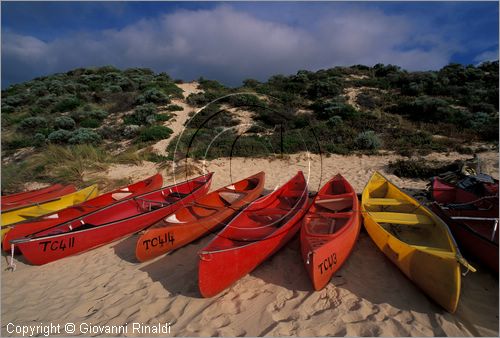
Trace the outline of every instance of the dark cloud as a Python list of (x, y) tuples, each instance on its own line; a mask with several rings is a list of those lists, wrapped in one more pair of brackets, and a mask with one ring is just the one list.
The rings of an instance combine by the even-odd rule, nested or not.
[(239, 85), (244, 78), (252, 77), (263, 80), (273, 74), (282, 73), (293, 73), (299, 69), (315, 70), (339, 65), (393, 63), (411, 70), (436, 69), (448, 63), (452, 54), (463, 48), (457, 41), (441, 35), (437, 27), (419, 28), (411, 18), (403, 15), (390, 15), (376, 9), (349, 8), (325, 10), (315, 14), (315, 20), (311, 20), (305, 25), (270, 20), (227, 6), (220, 6), (212, 9), (198, 10), (180, 10), (151, 19), (144, 19), (119, 29), (110, 29), (89, 33), (80, 33), (48, 41), (10, 31), (4, 32), (2, 42), (2, 55), (3, 85), (23, 81), (39, 75), (68, 70), (73, 68), (111, 64), (122, 68), (131, 67), (150, 67), (157, 71), (166, 71), (176, 78), (191, 79), (204, 76), (216, 79), (232, 85)]

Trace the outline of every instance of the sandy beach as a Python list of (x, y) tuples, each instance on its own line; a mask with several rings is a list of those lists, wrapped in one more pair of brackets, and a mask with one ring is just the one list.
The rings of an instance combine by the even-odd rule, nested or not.
[[(351, 256), (325, 289), (314, 293), (301, 259), (298, 236), (294, 238), (276, 254), (230, 288), (214, 298), (204, 300), (199, 294), (197, 284), (197, 252), (209, 242), (213, 235), (202, 238), (170, 254), (145, 263), (138, 263), (134, 253), (137, 234), (94, 250), (41, 266), (29, 266), (20, 255), (16, 255), (17, 268), (15, 272), (6, 271), (7, 257), (2, 258), (2, 313), (2, 336), (15, 335), (7, 332), (7, 324), (30, 325), (41, 323), (88, 325), (128, 325), (126, 336), (149, 335), (132, 332), (132, 323), (156, 324), (170, 323), (170, 335), (181, 336), (414, 336), (498, 336), (498, 278), (485, 270), (463, 276), (461, 299), (456, 314), (449, 314), (429, 299), (382, 254), (363, 229)], [(299, 170), (304, 171), (312, 191), (336, 173), (342, 173), (360, 194), (373, 170), (379, 170), (396, 184), (419, 197), (427, 181), (401, 179), (387, 172), (386, 164), (400, 157), (395, 155), (371, 156), (324, 156), (321, 163), (318, 155), (297, 154), (281, 159), (219, 159), (197, 164), (201, 170), (215, 172), (212, 190), (262, 170), (266, 170), (266, 189), (271, 190), (283, 183)], [(164, 175), (165, 184), (185, 178), (184, 174), (173, 178), (170, 168), (160, 170), (154, 163), (146, 162), (140, 165), (121, 165), (112, 167), (105, 173), (109, 178), (124, 177), (136, 180), (159, 171)], [(479, 155), (487, 172), (498, 178), (498, 154), (487, 152)], [(441, 154), (431, 154), (425, 158), (451, 160), (469, 157), (453, 153), (448, 156)]]

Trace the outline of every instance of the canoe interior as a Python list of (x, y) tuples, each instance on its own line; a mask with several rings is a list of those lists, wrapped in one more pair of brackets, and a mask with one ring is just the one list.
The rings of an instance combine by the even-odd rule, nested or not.
[[(374, 213), (381, 212), (394, 214), (395, 221), (387, 222), (377, 222), (381, 227), (401, 241), (410, 245), (427, 247), (451, 252), (452, 248), (446, 230), (433, 221), (429, 222), (432, 218), (429, 212), (424, 209), (415, 201), (410, 199), (398, 189), (385, 180), (379, 180), (373, 180), (371, 188), (369, 192), (369, 199), (387, 199), (397, 205), (386, 204), (382, 201), (378, 204), (371, 204), (365, 203), (365, 208), (367, 212)], [(404, 222), (397, 223), (398, 215), (403, 220), (410, 214), (420, 215), (427, 221), (418, 221), (407, 224)]]
[(349, 222), (352, 216), (352, 212), (347, 213), (339, 214), (322, 213), (311, 216), (306, 216), (304, 224), (307, 228), (308, 232), (313, 234), (324, 235), (334, 234), (341, 231)]
[(274, 233), (278, 232), (280, 228), (287, 224), (288, 221), (295, 216), (296, 210), (302, 208), (305, 200), (308, 198), (307, 193), (307, 186), (302, 174), (296, 176), (279, 189), (269, 195), (265, 196), (251, 204), (250, 206), (237, 216), (237, 222), (231, 222), (219, 235), (216, 241), (211, 242), (205, 249), (207, 251), (215, 251), (235, 248), (249, 244), (251, 242), (259, 241), (269, 237)]
[[(175, 213), (176, 221), (181, 223), (194, 222), (198, 220), (203, 219), (212, 215), (218, 214), (221, 209), (228, 207), (247, 196), (248, 192), (254, 190), (259, 185), (260, 179), (258, 178), (251, 178), (234, 183), (233, 185), (210, 193), (199, 198), (193, 203), (185, 208), (183, 208)], [(168, 222), (172, 219), (168, 217), (164, 220)]]
[(309, 234), (316, 235), (330, 235), (341, 231), (349, 222), (353, 214), (354, 200), (357, 196), (350, 185), (342, 176), (339, 175), (330, 181), (319, 191), (314, 203), (310, 208), (303, 225)]

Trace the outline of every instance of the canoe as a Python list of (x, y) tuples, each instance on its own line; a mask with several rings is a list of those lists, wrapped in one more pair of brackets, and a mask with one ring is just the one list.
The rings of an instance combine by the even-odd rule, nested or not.
[(12, 240), (10, 243), (20, 250), (28, 262), (34, 265), (41, 265), (72, 255), (93, 249), (141, 230), (147, 227), (198, 197), (206, 193), (210, 185), (212, 173), (210, 173), (184, 182), (162, 188), (122, 201), (88, 214), (82, 217), (30, 235), (25, 238)]
[(3, 196), (1, 198), (1, 208), (2, 212), (21, 207), (27, 206), (31, 204), (39, 203), (71, 193), (76, 191), (76, 187), (74, 185), (70, 185), (64, 186), (60, 184), (56, 184), (50, 186), (34, 190)]
[(498, 223), (499, 217), (498, 210), (488, 209), (468, 209), (452, 208), (435, 202), (430, 205), (431, 210), (448, 225), (461, 250), (466, 254), (474, 257), (480, 261), (483, 265), (498, 275), (499, 269), (499, 244)]
[(475, 190), (479, 190), (479, 194), (469, 191), (460, 188), (443, 180), (438, 177), (433, 177), (431, 184), (431, 194), (434, 201), (444, 204), (470, 203), (470, 202), (481, 203), (481, 207), (486, 208), (490, 206), (494, 206), (498, 208), (498, 181), (494, 184), (485, 184), (487, 183), (480, 184), (480, 189)]
[(487, 267), (491, 270), (498, 274), (499, 270), (499, 237), (498, 233), (499, 203), (498, 192), (495, 193), (494, 185), (483, 185), (486, 187), (480, 196), (443, 181), (438, 178), (434, 178), (432, 184), (432, 197), (436, 201), (429, 206), (438, 216), (446, 222), (464, 253), (475, 257)]
[(17, 208), (1, 213), (2, 229), (2, 237), (6, 226), (12, 224), (34, 218), (60, 210), (73, 205), (78, 204), (98, 196), (98, 189), (97, 185), (91, 185), (91, 186), (69, 194), (55, 198), (51, 200), (24, 207)]
[(168, 216), (146, 230), (139, 238), (136, 245), (136, 256), (139, 261), (143, 262), (181, 247), (208, 233), (213, 231), (237, 213), (245, 206), (260, 196), (264, 186), (264, 171), (243, 180), (219, 189), (201, 197)]
[(468, 270), (475, 271), (465, 260), (461, 255), (445, 223), (417, 201), (403, 192), (379, 173), (375, 172), (370, 179), (363, 192), (361, 206), (365, 228), (372, 239), (382, 252), (412, 281), (433, 300), (451, 313), (455, 312), (459, 300), (461, 280), (460, 264), (466, 266)]
[(355, 191), (345, 178), (338, 174), (324, 185), (319, 191), (302, 221), (300, 236), (301, 244), (301, 251), (304, 263), (315, 290), (320, 290), (325, 287), (332, 277), (348, 258), (357, 240), (361, 225), (360, 218), (359, 202)]
[(202, 297), (211, 297), (219, 293), (253, 270), (266, 259), (275, 253), (293, 237), (299, 229), (300, 225), (299, 221), (307, 210), (308, 193), (307, 184), (301, 170), (297, 175), (281, 187), (270, 194), (260, 198), (253, 202), (228, 223), (226, 227), (203, 249), (199, 253), (199, 289)]
[(14, 239), (21, 238), (33, 233), (47, 229), (59, 224), (73, 220), (122, 200), (130, 198), (154, 190), (158, 189), (162, 186), (163, 180), (161, 174), (157, 174), (139, 182), (131, 184), (123, 188), (117, 189), (81, 203), (34, 219), (21, 222), (9, 226), (11, 229), (4, 237), (2, 242), (4, 251), (10, 252), (10, 241)]

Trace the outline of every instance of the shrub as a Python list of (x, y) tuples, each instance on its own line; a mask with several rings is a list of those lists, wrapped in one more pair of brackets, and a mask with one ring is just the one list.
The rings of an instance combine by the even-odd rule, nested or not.
[(204, 93), (191, 93), (186, 99), (186, 101), (189, 105), (199, 107), (203, 106), (213, 100)]
[(358, 134), (355, 140), (355, 143), (358, 149), (370, 150), (374, 150), (378, 149), (381, 145), (381, 141), (378, 135), (373, 131), (365, 131)]
[(400, 177), (410, 178), (414, 178), (427, 179), (431, 177), (436, 176), (442, 173), (449, 171), (459, 171), (461, 167), (461, 161), (456, 161), (452, 163), (447, 162), (433, 161), (429, 161), (421, 159), (398, 160), (394, 162), (389, 162), (388, 168), (392, 170), (394, 174)]
[(120, 86), (116, 85), (113, 85), (106, 87), (104, 90), (105, 93), (115, 93), (122, 92), (122, 88)]
[(73, 134), (69, 131), (63, 129), (59, 129), (59, 130), (53, 132), (48, 135), (48, 139), (50, 143), (61, 144), (66, 144), (72, 135)]
[(96, 132), (90, 129), (84, 128), (79, 128), (71, 134), (71, 136), (68, 141), (69, 143), (74, 144), (93, 144), (95, 145), (100, 143), (101, 139), (100, 135)]
[(132, 124), (132, 125), (126, 125), (123, 131), (123, 136), (129, 139), (134, 137), (139, 134), (140, 128), (140, 127), (141, 126)]
[(171, 119), (172, 117), (172, 115), (167, 113), (162, 113), (164, 114), (156, 114), (156, 121), (167, 121)]
[(173, 131), (170, 128), (162, 126), (151, 126), (141, 131), (138, 138), (139, 141), (147, 142), (148, 141), (154, 141), (163, 139), (168, 138)]
[(333, 127), (340, 126), (343, 122), (341, 117), (337, 115), (330, 117), (327, 121), (327, 125), (331, 127)]
[(73, 119), (79, 122), (83, 121), (87, 119), (93, 119), (98, 121), (102, 121), (104, 119), (108, 116), (108, 114), (105, 110), (99, 109), (95, 109), (90, 106), (85, 106), (83, 109), (72, 112), (71, 115)]
[(41, 146), (45, 145), (46, 139), (45, 135), (44, 135), (40, 133), (36, 133), (33, 138), (33, 145), (37, 147), (41, 147)]
[(96, 130), (103, 139), (116, 140), (121, 140), (121, 130), (118, 128), (105, 125), (98, 127), (100, 128)]
[(4, 103), (1, 107), (1, 112), (7, 114), (13, 113), (15, 110), (15, 108), (9, 105), (5, 104)]
[(63, 112), (70, 111), (80, 106), (82, 102), (76, 97), (74, 96), (67, 96), (69, 97), (64, 97), (63, 99), (56, 103), (52, 110), (54, 112)]
[(4, 104), (12, 106), (19, 106), (25, 103), (26, 99), (26, 97), (25, 96), (21, 94), (16, 94), (18, 95), (10, 95), (2, 98), (2, 104)]
[(128, 111), (134, 107), (136, 103), (136, 92), (119, 92), (110, 94), (107, 98), (107, 102), (110, 102), (109, 112), (112, 113)]
[(334, 116), (339, 116), (344, 119), (354, 119), (359, 117), (360, 113), (352, 106), (338, 100), (330, 100), (326, 101), (316, 101), (311, 107), (315, 112), (319, 119), (326, 120)]
[(170, 111), (182, 111), (184, 110), (183, 107), (182, 107), (178, 105), (172, 104), (168, 106), (165, 109), (165, 110)]
[(59, 129), (63, 129), (70, 130), (74, 129), (76, 125), (75, 121), (71, 118), (66, 116), (60, 116), (62, 117), (57, 117), (54, 121), (54, 126)]
[(154, 123), (156, 120), (155, 113), (156, 115), (156, 107), (153, 103), (149, 103), (137, 107), (131, 115), (125, 117), (125, 124), (133, 124), (144, 125), (150, 123)]
[(41, 117), (29, 117), (21, 121), (19, 128), (22, 131), (27, 133), (31, 133), (34, 131), (42, 129), (47, 127), (47, 121), (45, 118)]
[(168, 96), (158, 89), (156, 88), (152, 88), (147, 90), (142, 94), (138, 96), (137, 101), (138, 104), (154, 103), (159, 104), (166, 104), (170, 103), (170, 100)]
[(88, 118), (83, 120), (82, 120), (79, 125), (83, 128), (98, 128), (101, 124), (102, 123), (98, 120), (93, 118)]
[(57, 102), (57, 98), (55, 95), (51, 94), (44, 96), (37, 99), (36, 104), (37, 105), (41, 107), (45, 107), (50, 106), (56, 102)]
[(23, 148), (27, 147), (32, 146), (32, 139), (28, 137), (24, 136), (17, 136), (13, 138), (6, 140), (2, 140), (2, 150), (9, 150)]

